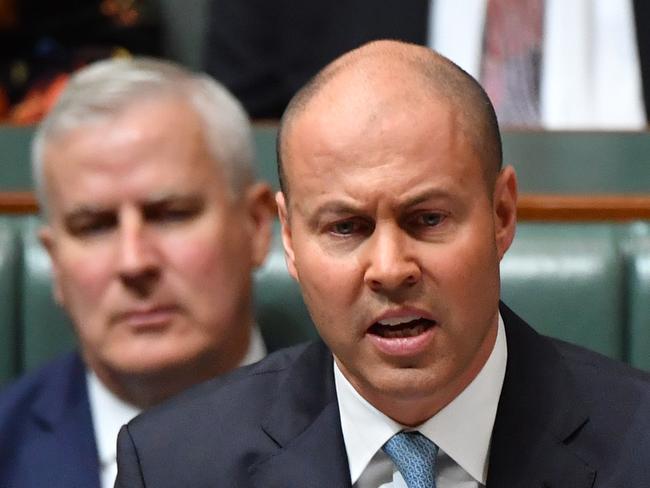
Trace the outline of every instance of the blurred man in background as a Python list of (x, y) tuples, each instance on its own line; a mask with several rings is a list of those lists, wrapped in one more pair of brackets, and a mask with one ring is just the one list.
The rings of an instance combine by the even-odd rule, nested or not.
[(59, 359), (4, 390), (0, 396), (0, 486), (112, 488), (115, 477), (115, 441), (119, 427), (141, 411), (199, 382), (263, 358), (265, 347), (252, 315), (252, 271), (264, 261), (269, 245), (273, 203), (268, 185), (254, 182), (252, 132), (246, 113), (232, 95), (210, 78), (162, 61), (139, 58), (101, 61), (75, 73), (57, 104), (38, 129), (33, 145), (33, 173), (46, 223), (39, 235), (52, 260), (55, 297), (72, 318), (80, 349)]

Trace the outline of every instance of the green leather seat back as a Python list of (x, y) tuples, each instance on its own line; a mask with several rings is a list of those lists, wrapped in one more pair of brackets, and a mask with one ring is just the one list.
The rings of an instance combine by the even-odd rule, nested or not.
[(20, 262), (20, 250), (15, 226), (16, 222), (14, 218), (1, 216), (0, 221), (0, 386), (6, 383), (17, 374), (19, 369), (18, 358), (18, 324), (17, 311), (20, 301), (20, 296), (16, 288), (18, 281), (18, 273)]
[(255, 146), (255, 163), (257, 176), (262, 180), (270, 184), (274, 190), (279, 190), (279, 183), (277, 171), (276, 142), (277, 127), (273, 124), (256, 124), (253, 131)]
[(629, 325), (628, 338), (628, 349), (629, 361), (633, 366), (650, 371), (650, 223), (637, 223), (630, 228), (625, 250), (628, 258), (627, 266), (628, 276), (628, 321)]
[(623, 264), (616, 240), (617, 226), (613, 224), (539, 224), (529, 223), (519, 225), (514, 243), (502, 262), (501, 268), (503, 300), (540, 332), (580, 345), (618, 359), (624, 359), (624, 317)]
[(650, 132), (604, 132), (600, 131), (588, 132), (564, 131), (505, 131), (502, 133), (504, 154), (504, 163), (513, 165), (517, 172), (520, 193), (586, 194), (647, 194), (650, 180), (650, 165), (647, 158), (650, 153)]
[[(650, 167), (647, 156), (650, 152), (650, 132), (603, 132), (503, 131), (504, 163), (513, 165), (517, 171), (520, 193), (564, 193), (569, 194), (622, 193), (647, 194), (650, 177)], [(0, 132), (0, 190), (27, 190), (32, 188), (29, 159), (30, 141), (35, 127), (18, 127), (2, 126)], [(277, 123), (259, 123), (254, 125), (254, 132), (259, 176), (277, 188), (278, 184), (276, 165), (275, 141)], [(194, 6), (185, 13), (193, 17), (201, 11)], [(183, 19), (177, 19), (180, 28)]]
[(276, 222), (271, 249), (264, 265), (256, 272), (254, 289), (256, 317), (269, 351), (319, 337), (318, 336), (302, 298), (298, 284), (288, 273), (285, 262), (283, 249), (280, 236), (279, 226)]
[(35, 368), (44, 362), (62, 352), (71, 349), (74, 345), (75, 339), (70, 322), (65, 313), (55, 302), (52, 295), (51, 266), (48, 255), (38, 240), (37, 233), (40, 223), (36, 216), (24, 217), (22, 224), (23, 256), (23, 265), (21, 281), (21, 326), (23, 333), (22, 364), (25, 371)]
[(34, 127), (16, 127), (5, 125), (0, 125), (0, 163), (0, 191), (5, 191), (28, 190), (32, 188), (30, 158), (30, 144), (32, 135), (34, 131)]

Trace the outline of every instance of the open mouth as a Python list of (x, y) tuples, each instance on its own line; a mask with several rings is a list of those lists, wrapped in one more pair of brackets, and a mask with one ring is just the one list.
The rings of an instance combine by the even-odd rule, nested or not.
[(376, 322), (369, 328), (368, 332), (381, 337), (389, 339), (414, 337), (422, 334), (434, 326), (437, 322), (420, 317), (412, 318), (408, 317), (398, 320), (383, 320)]

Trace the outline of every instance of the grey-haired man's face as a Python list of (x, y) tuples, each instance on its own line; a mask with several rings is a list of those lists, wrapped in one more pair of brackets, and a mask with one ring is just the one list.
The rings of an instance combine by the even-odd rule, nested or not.
[(235, 366), (247, 348), (247, 322), (252, 321), (250, 306), (251, 270), (265, 258), (268, 231), (256, 217), (260, 200), (253, 198), (234, 199), (226, 181), (206, 149), (198, 116), (179, 100), (169, 99), (164, 101), (148, 100), (134, 105), (101, 122), (76, 129), (51, 142), (45, 150), (47, 191), (50, 203), (50, 220), (41, 237), (50, 253), (55, 271), (56, 295), (73, 319), (86, 359), (98, 373), (150, 373), (181, 365), (207, 369), (212, 375)]

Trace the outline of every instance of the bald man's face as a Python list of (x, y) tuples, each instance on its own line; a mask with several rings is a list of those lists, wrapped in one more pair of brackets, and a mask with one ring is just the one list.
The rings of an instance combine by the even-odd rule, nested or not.
[(487, 189), (480, 159), (466, 139), (456, 112), (444, 103), (422, 95), (402, 84), (391, 83), (391, 76), (370, 81), (362, 76), (333, 82), (293, 122), (285, 137), (285, 171), (291, 191), (290, 203), (278, 194), (289, 271), (298, 281), (319, 332), (332, 351), (344, 375), (369, 402), (403, 424), (416, 424), (432, 415), (464, 389), (483, 366), (492, 349), (498, 328), (499, 262), (513, 238), (516, 185), (511, 167), (502, 171), (493, 192)]

